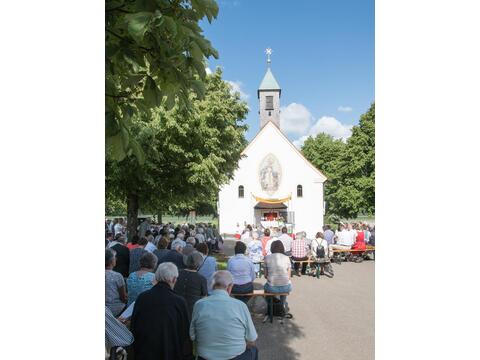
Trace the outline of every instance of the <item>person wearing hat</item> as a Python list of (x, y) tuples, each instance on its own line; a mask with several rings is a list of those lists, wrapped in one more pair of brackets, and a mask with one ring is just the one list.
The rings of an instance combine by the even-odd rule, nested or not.
[(174, 287), (175, 292), (186, 300), (190, 319), (192, 314), (194, 305), (199, 299), (208, 295), (207, 281), (205, 277), (199, 274), (198, 271), (204, 260), (202, 255), (196, 251), (192, 251), (186, 258), (185, 264), (186, 268), (179, 271), (179, 275)]

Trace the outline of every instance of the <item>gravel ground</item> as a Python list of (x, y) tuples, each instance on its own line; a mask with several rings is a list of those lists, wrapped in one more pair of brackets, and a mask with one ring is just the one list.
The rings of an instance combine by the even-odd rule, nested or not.
[[(254, 322), (259, 336), (257, 342), (260, 360), (274, 360), (290, 359), (313, 360), (325, 359), (340, 360), (374, 360), (375, 292), (374, 261), (365, 261), (361, 263), (351, 263), (333, 264), (335, 275), (332, 279), (322, 276), (318, 279), (307, 276), (298, 277), (294, 276), (292, 280), (293, 288), (291, 295), (287, 299), (293, 318), (285, 320), (283, 326), (276, 318), (272, 325), (270, 322), (262, 323), (263, 316), (254, 316)], [(224, 252), (227, 256), (233, 253), (233, 241), (226, 240)], [(256, 279), (257, 287), (261, 288), (265, 279)]]

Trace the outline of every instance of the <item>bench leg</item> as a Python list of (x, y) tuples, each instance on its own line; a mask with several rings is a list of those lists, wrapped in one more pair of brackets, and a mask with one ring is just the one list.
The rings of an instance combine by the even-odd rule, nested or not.
[(320, 271), (320, 264), (318, 263), (316, 263), (316, 278), (319, 279)]

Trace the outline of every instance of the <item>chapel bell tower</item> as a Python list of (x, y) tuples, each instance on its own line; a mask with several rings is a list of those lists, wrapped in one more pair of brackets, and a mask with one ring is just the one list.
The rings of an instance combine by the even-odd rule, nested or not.
[(270, 69), (271, 60), (270, 56), (273, 50), (267, 47), (266, 51), (267, 57), (267, 71), (262, 81), (258, 90), (260, 122), (260, 129), (264, 127), (270, 120), (280, 129), (280, 101), (281, 89), (273, 74)]

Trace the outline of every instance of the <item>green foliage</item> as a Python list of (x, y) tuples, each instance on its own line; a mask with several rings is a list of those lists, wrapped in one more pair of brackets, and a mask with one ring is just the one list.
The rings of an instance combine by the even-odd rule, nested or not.
[(359, 124), (352, 129), (352, 136), (347, 140), (346, 144), (325, 134), (320, 134), (314, 138), (307, 138), (301, 151), (307, 159), (328, 177), (325, 187), (325, 199), (327, 203), (327, 217), (353, 218), (360, 214), (374, 215), (375, 211), (375, 104), (373, 103), (368, 111), (362, 115)]
[(136, 115), (132, 117), (132, 137), (142, 147), (145, 157), (144, 163), (140, 164), (132, 154), (119, 161), (112, 161), (107, 158), (106, 181), (107, 193), (125, 199), (133, 193), (139, 198), (139, 205), (143, 212), (179, 214), (189, 210), (196, 210), (203, 213), (214, 210), (219, 187), (232, 178), (242, 151), (247, 143), (244, 135), (247, 128), (242, 122), (248, 111), (246, 103), (241, 101), (238, 94), (231, 94), (229, 85), (221, 79), (221, 72), (218, 68), (216, 72), (206, 78), (206, 95), (201, 99), (194, 91), (189, 94), (190, 108), (182, 107), (177, 102), (171, 111), (162, 106), (156, 108), (148, 115)]
[(107, 156), (116, 161), (120, 161), (132, 153), (141, 164), (144, 160), (143, 151), (133, 134), (133, 117), (148, 118), (150, 110), (163, 104), (169, 110), (176, 104), (180, 107), (190, 108), (191, 89), (200, 98), (204, 97), (205, 59), (212, 56), (218, 59), (218, 53), (203, 35), (203, 31), (198, 24), (205, 16), (210, 23), (218, 15), (218, 6), (214, 0), (106, 0), (105, 36), (106, 46), (105, 71), (106, 111), (105, 115)]

